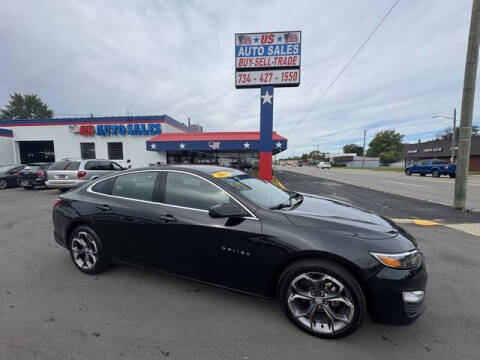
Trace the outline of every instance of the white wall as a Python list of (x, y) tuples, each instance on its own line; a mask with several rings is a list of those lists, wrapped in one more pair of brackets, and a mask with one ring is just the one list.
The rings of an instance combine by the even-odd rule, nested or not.
[(0, 165), (10, 164), (15, 163), (14, 148), (14, 143), (11, 137), (0, 137)]
[[(46, 126), (16, 126), (12, 127), (4, 126), (2, 128), (11, 129), (15, 132), (13, 138), (0, 137), (0, 164), (17, 163), (21, 160), (18, 149), (18, 141), (53, 141), (56, 161), (67, 157), (81, 157), (80, 143), (85, 142), (95, 142), (96, 158), (108, 159), (108, 142), (123, 142), (123, 148), (124, 164), (127, 159), (131, 159), (134, 167), (146, 166), (150, 163), (162, 162), (166, 163), (166, 152), (146, 151), (146, 140), (154, 136), (132, 136), (126, 135), (122, 136), (118, 135), (108, 136), (84, 136), (70, 132), (68, 125), (50, 125)], [(162, 133), (182, 132), (178, 129), (162, 122)], [(17, 150), (17, 155), (13, 154), (15, 146)]]

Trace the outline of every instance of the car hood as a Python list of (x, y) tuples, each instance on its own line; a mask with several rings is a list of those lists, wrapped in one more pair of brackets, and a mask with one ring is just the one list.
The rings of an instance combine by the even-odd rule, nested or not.
[(287, 218), (296, 225), (318, 227), (324, 230), (348, 235), (365, 239), (386, 239), (394, 237), (398, 235), (398, 228), (395, 223), (390, 220), (371, 212), (356, 207), (346, 202), (319, 196), (308, 194), (303, 194), (303, 200), (301, 204), (294, 209), (282, 211)]

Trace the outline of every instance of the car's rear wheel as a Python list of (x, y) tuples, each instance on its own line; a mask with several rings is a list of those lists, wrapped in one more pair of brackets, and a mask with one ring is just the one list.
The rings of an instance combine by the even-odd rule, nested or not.
[(7, 181), (4, 179), (0, 179), (0, 189), (5, 189), (7, 186)]
[(361, 324), (365, 315), (366, 307), (364, 295), (358, 283), (348, 270), (338, 264), (325, 260), (310, 259), (297, 262), (291, 265), (284, 271), (279, 280), (278, 293), (282, 309), (289, 319), (298, 327), (304, 331), (313, 335), (324, 338), (337, 338), (347, 336), (356, 330)]
[(410, 169), (406, 169), (405, 172), (406, 175), (409, 176), (411, 175), (411, 170)]
[(440, 177), (440, 173), (439, 171), (435, 169), (435, 170), (432, 171), (432, 177), (436, 177), (436, 178)]
[(107, 268), (110, 264), (109, 258), (106, 253), (99, 236), (93, 229), (87, 226), (78, 226), (72, 233), (69, 243), (69, 247), (72, 260), (78, 269), (87, 274), (96, 274), (101, 272)]

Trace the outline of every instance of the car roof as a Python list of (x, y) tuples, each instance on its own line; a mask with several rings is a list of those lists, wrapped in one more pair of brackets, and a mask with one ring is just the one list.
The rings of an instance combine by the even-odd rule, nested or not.
[(169, 170), (179, 170), (195, 173), (200, 173), (211, 176), (215, 173), (222, 171), (226, 171), (230, 172), (234, 176), (241, 175), (246, 173), (234, 168), (227, 167), (215, 165), (200, 165), (194, 164), (196, 165), (156, 165), (147, 167), (137, 168), (130, 169), (125, 172), (128, 172), (142, 170), (150, 170), (154, 169)]

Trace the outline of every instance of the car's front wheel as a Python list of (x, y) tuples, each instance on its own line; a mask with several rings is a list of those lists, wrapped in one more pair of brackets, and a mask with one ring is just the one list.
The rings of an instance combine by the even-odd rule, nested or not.
[(88, 226), (78, 226), (73, 232), (70, 238), (69, 245), (72, 260), (78, 269), (87, 274), (96, 274), (101, 272), (107, 268), (110, 264), (110, 262), (99, 236), (93, 229)]
[(316, 336), (324, 338), (337, 338), (347, 336), (356, 330), (361, 324), (365, 315), (366, 307), (364, 295), (358, 283), (348, 270), (337, 264), (329, 261), (316, 259), (309, 259), (297, 262), (289, 266), (283, 273), (279, 280), (278, 293), (282, 309), (289, 319), (298, 327), (304, 331)]

